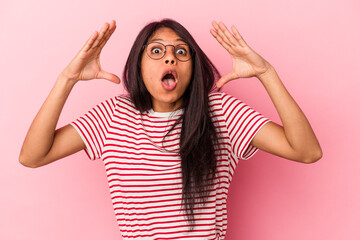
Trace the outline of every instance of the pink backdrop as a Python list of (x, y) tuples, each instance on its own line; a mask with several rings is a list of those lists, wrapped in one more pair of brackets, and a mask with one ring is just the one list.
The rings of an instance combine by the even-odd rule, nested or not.
[[(308, 165), (286, 160), (260, 151), (249, 161), (240, 161), (230, 189), (228, 208), (229, 221), (227, 239), (262, 240), (295, 240), (314, 239), (319, 240), (360, 239), (360, 196), (359, 125), (359, 102), (360, 11), (359, 1), (304, 0), (194, 1), (122, 1), (66, 0), (58, 1), (32, 0), (0, 1), (0, 63), (1, 73), (0, 88), (0, 143), (2, 155), (0, 181), (0, 239), (12, 240), (29, 239), (47, 240), (74, 239), (121, 239), (112, 207), (104, 169), (101, 161), (92, 162), (81, 152), (47, 166), (36, 169), (25, 168), (18, 163), (18, 155), (25, 135), (31, 122), (50, 90), (57, 76), (74, 56), (94, 30), (99, 30), (104, 21), (116, 20), (118, 27), (102, 53), (102, 67), (121, 76), (130, 48), (139, 30), (149, 21), (166, 17), (174, 18), (188, 28), (203, 49), (224, 75), (231, 69), (231, 60), (225, 51), (213, 38), (209, 32), (212, 20), (222, 20), (228, 25), (236, 25), (248, 44), (274, 66), (285, 85), (307, 116), (322, 146), (323, 158), (318, 162)], [(121, 86), (102, 80), (77, 85), (71, 94), (59, 122), (59, 126), (66, 124), (84, 113), (97, 103), (123, 91)], [(277, 123), (281, 123), (275, 108), (265, 90), (256, 78), (232, 81), (224, 87), (224, 91), (234, 95)]]

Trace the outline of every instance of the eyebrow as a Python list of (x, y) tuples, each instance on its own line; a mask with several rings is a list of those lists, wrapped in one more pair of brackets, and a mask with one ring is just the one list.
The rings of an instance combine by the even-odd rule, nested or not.
[[(162, 39), (153, 39), (149, 42), (153, 42), (160, 41), (164, 42), (164, 40)], [(177, 38), (179, 39), (175, 39), (175, 41), (181, 41), (185, 43), (187, 42), (183, 39), (181, 38)]]

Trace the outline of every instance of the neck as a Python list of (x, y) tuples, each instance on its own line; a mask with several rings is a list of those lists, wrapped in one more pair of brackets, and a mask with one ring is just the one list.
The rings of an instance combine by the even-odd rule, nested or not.
[(172, 112), (181, 108), (182, 106), (182, 100), (181, 100), (174, 103), (164, 103), (153, 101), (152, 102), (152, 107), (154, 112)]

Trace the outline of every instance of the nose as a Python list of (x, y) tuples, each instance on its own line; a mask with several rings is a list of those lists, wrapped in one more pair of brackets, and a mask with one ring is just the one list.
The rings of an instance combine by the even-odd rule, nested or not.
[(175, 60), (173, 59), (170, 60), (166, 59), (165, 62), (167, 64), (172, 63), (170, 64), (175, 64)]
[(167, 46), (171, 48), (166, 49), (169, 50), (165, 52), (165, 56), (164, 58), (165, 64), (170, 64), (174, 65), (176, 62), (176, 58), (174, 54), (174, 50), (172, 46)]

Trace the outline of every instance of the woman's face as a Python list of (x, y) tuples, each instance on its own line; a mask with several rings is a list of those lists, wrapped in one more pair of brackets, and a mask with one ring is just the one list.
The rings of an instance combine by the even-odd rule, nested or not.
[[(169, 112), (182, 107), (182, 97), (190, 82), (192, 74), (192, 59), (184, 62), (175, 57), (174, 52), (176, 51), (178, 56), (181, 54), (186, 54), (181, 46), (185, 45), (179, 45), (180, 47), (175, 50), (173, 46), (166, 46), (166, 54), (160, 59), (156, 60), (150, 57), (146, 52), (146, 47), (143, 52), (141, 59), (141, 72), (144, 83), (152, 98), (152, 107), (155, 112)], [(157, 42), (166, 45), (172, 45), (185, 44), (184, 40), (182, 39), (170, 28), (162, 27), (157, 30), (149, 39), (147, 43), (148, 44)], [(148, 47), (148, 52), (152, 52), (155, 56), (161, 56), (161, 46), (163, 45), (156, 44), (160, 47), (158, 47), (153, 43), (154, 47)]]

